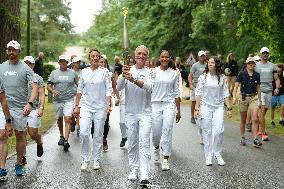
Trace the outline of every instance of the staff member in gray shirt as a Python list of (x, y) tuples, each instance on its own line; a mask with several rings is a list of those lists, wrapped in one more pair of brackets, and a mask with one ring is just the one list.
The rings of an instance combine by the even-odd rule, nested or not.
[[(63, 145), (65, 151), (69, 151), (68, 150), (70, 146), (68, 142), (70, 131), (72, 119), (72, 114), (74, 106), (74, 96), (75, 98), (78, 82), (78, 75), (72, 70), (67, 68), (69, 58), (62, 54), (59, 58), (59, 64), (60, 68), (51, 72), (48, 80), (48, 84), (47, 89), (53, 94), (54, 98), (54, 103), (56, 111), (57, 121), (60, 133), (60, 137), (58, 145)], [(64, 135), (63, 132), (63, 117), (64, 115), (65, 126)]]
[[(20, 45), (17, 41), (10, 41), (7, 45), (7, 50), (8, 60), (1, 65), (0, 72), (0, 77), (2, 77), (5, 90), (8, 100), (11, 116), (13, 126), (15, 130), (16, 140), (16, 146), (17, 158), (15, 166), (16, 176), (23, 176), (24, 172), (23, 165), (21, 164), (26, 147), (26, 142), (25, 133), (27, 122), (27, 117), (30, 113), (32, 109), (36, 96), (37, 92), (37, 86), (36, 81), (34, 77), (33, 71), (25, 64), (21, 63), (19, 60), (21, 50)], [(30, 84), (32, 85), (30, 90)]]

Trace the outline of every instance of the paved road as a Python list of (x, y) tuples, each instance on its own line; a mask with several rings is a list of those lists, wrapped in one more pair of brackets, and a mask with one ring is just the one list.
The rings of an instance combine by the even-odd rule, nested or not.
[[(223, 156), (226, 162), (224, 167), (214, 165), (211, 167), (206, 167), (202, 150), (197, 133), (197, 127), (189, 123), (189, 118), (187, 117), (189, 109), (188, 105), (182, 105), (182, 120), (174, 129), (174, 133), (173, 154), (171, 160), (171, 170), (167, 172), (162, 172), (160, 165), (151, 164), (152, 169), (150, 177), (151, 185), (149, 188), (175, 188), (179, 189), (196, 188), (284, 188), (284, 139), (279, 137), (271, 136), (271, 141), (266, 143), (262, 149), (255, 149), (250, 145), (243, 147), (239, 145), (239, 135), (237, 123), (226, 122), (223, 150)], [(74, 134), (70, 136), (71, 147), (69, 152), (64, 152), (62, 147), (57, 145), (58, 139), (58, 130), (55, 126), (44, 136), (44, 143), (45, 153), (40, 162), (36, 156), (36, 145), (32, 143), (27, 147), (28, 157), (27, 156), (28, 164), (26, 168), (27, 175), (23, 177), (16, 177), (13, 167), (15, 156), (13, 156), (8, 160), (9, 178), (5, 183), (0, 183), (0, 188), (63, 188), (108, 188), (112, 189), (133, 188), (139, 188), (139, 182), (128, 182), (127, 178), (129, 171), (128, 167), (127, 152), (125, 148), (119, 149), (120, 134), (118, 122), (118, 107), (115, 107), (111, 116), (111, 126), (109, 136), (109, 142), (110, 150), (103, 155), (102, 169), (97, 171), (91, 169), (87, 172), (80, 172), (80, 143), (79, 138)]]

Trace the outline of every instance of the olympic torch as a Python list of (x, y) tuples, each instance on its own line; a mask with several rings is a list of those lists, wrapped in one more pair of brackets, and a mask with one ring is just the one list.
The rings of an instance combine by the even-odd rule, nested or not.
[(122, 8), (124, 17), (123, 35), (123, 54), (124, 64), (127, 65), (128, 65), (129, 61), (129, 39), (127, 25), (126, 19), (128, 14), (128, 8), (126, 7), (124, 7)]

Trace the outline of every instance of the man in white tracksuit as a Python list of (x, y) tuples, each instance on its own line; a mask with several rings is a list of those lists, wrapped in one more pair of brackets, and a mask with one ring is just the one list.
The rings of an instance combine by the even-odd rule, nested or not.
[(120, 147), (124, 147), (127, 140), (127, 129), (125, 123), (125, 90), (124, 88), (121, 92), (120, 99), (120, 121), (119, 126), (120, 124), (121, 135), (122, 139), (120, 143)]
[(140, 169), (141, 179), (140, 185), (145, 185), (149, 184), (148, 177), (150, 162), (150, 142), (151, 120), (151, 95), (150, 91), (148, 91), (138, 86), (136, 82), (139, 80), (146, 81), (146, 80), (150, 72), (150, 70), (144, 66), (147, 59), (149, 51), (144, 45), (136, 47), (135, 58), (136, 64), (131, 67), (127, 65), (123, 67), (123, 76), (118, 77), (117, 86), (118, 91), (125, 89), (125, 123), (127, 128), (128, 146), (128, 154), (130, 169), (131, 171), (128, 178), (130, 180), (136, 180), (138, 177), (138, 169)]

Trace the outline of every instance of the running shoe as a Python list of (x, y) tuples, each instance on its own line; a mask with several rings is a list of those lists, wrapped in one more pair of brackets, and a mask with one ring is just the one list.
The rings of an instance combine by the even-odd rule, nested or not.
[(37, 156), (40, 157), (42, 156), (44, 152), (43, 149), (43, 145), (41, 144), (37, 144)]
[(0, 181), (6, 181), (7, 179), (7, 170), (2, 168), (0, 168)]
[(246, 145), (246, 141), (245, 137), (241, 137), (240, 144), (240, 145), (245, 146)]
[(276, 126), (274, 121), (271, 121), (270, 127), (272, 128), (270, 129), (274, 129), (275, 127)]
[(196, 124), (196, 121), (194, 117), (191, 118), (191, 123), (194, 124)]
[(155, 146), (154, 151), (154, 162), (157, 163), (159, 162), (160, 158), (160, 151), (159, 147), (156, 148)]
[(258, 148), (262, 146), (262, 142), (258, 139), (256, 139), (258, 138), (254, 139), (253, 144), (254, 147)]
[(279, 123), (281, 126), (282, 128), (284, 125), (284, 120), (280, 120)]
[(88, 166), (87, 162), (83, 161), (81, 164), (81, 171), (85, 171), (86, 170)]
[(164, 159), (162, 163), (162, 171), (166, 171), (170, 170), (169, 163), (167, 159)]
[(99, 170), (100, 169), (100, 165), (98, 161), (94, 161), (93, 168), (95, 170)]
[(68, 150), (70, 146), (70, 145), (67, 140), (65, 140), (63, 145), (64, 147), (64, 151), (68, 151)]
[(24, 176), (24, 169), (23, 165), (19, 164), (16, 164), (15, 167), (16, 176)]
[(121, 142), (120, 143), (120, 147), (124, 147), (127, 140), (127, 138), (122, 138)]
[(268, 137), (267, 133), (265, 131), (263, 134), (262, 132), (261, 138), (262, 136), (262, 141), (268, 141), (269, 140)]
[(58, 142), (58, 145), (63, 145), (64, 143), (64, 137), (62, 136), (60, 136), (60, 138)]
[(206, 160), (206, 166), (212, 166), (212, 158), (211, 157), (207, 157)]
[(149, 184), (150, 184), (149, 180), (144, 179), (146, 180), (141, 180), (140, 185), (140, 186), (145, 187)]
[(224, 166), (225, 165), (225, 161), (223, 159), (221, 155), (217, 156), (215, 156), (216, 159), (218, 164), (221, 166)]

